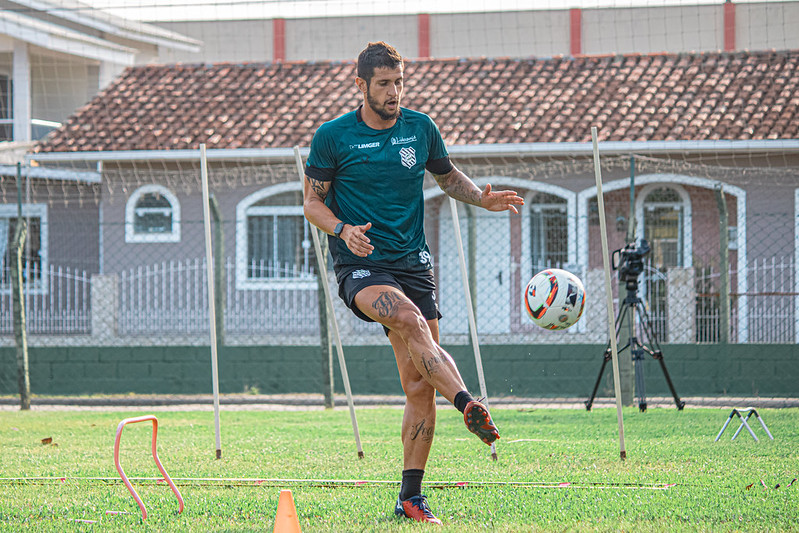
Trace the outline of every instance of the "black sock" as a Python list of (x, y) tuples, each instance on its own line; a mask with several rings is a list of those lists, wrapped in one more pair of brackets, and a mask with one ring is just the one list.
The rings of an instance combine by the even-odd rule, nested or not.
[(407, 469), (402, 472), (402, 481), (400, 494), (399, 496), (401, 500), (406, 500), (411, 497), (416, 496), (421, 494), (421, 485), (424, 474), (424, 470), (420, 469)]
[(471, 401), (475, 400), (468, 391), (462, 391), (457, 393), (454, 399), (453, 403), (456, 408), (462, 413), (463, 413), (467, 404)]

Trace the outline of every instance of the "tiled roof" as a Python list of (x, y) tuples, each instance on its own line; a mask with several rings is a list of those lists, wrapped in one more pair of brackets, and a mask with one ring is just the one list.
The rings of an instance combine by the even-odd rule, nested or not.
[[(539, 59), (463, 59), (415, 61), (406, 63), (406, 86), (403, 105), (432, 115), (448, 144), (544, 142), (588, 142), (591, 126), (597, 125), (601, 141), (799, 139), (799, 51), (654, 55), (637, 55)], [(319, 124), (355, 108), (361, 100), (354, 84), (354, 62), (314, 62), (147, 66), (130, 68), (40, 145), (39, 151), (93, 151), (179, 149), (196, 148), (203, 142), (210, 148), (258, 148), (307, 146)]]

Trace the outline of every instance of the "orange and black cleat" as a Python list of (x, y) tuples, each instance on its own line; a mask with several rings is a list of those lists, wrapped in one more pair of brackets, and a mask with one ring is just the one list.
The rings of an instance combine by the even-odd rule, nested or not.
[(398, 496), (395, 508), (395, 515), (410, 518), (417, 521), (442, 525), (441, 521), (433, 515), (428, 505), (426, 496), (421, 494), (401, 501)]
[(475, 434), (486, 444), (490, 445), (496, 440), (500, 438), (498, 430), (492, 420), (487, 408), (480, 401), (470, 401), (466, 406), (464, 410), (464, 420), (469, 431)]

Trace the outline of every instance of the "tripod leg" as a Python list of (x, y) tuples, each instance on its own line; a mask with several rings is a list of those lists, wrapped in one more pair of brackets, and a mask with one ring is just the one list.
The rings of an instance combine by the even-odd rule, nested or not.
[(654, 349), (651, 350), (642, 345), (644, 350), (648, 351), (652, 357), (658, 361), (678, 410), (682, 410), (685, 406), (685, 402), (681, 400), (676, 391), (667, 369), (663, 358), (663, 354), (653, 328), (650, 323), (648, 314), (642, 305), (637, 307), (642, 326), (642, 330), (647, 338), (643, 340), (649, 341)]
[[(584, 402), (586, 406), (586, 410), (590, 411), (601, 381), (601, 379), (607, 364), (612, 358), (611, 343), (609, 341), (604, 354), (604, 358), (596, 381), (592, 392), (590, 398)], [(616, 320), (615, 325), (616, 338), (618, 339), (623, 318), (627, 312), (628, 308), (627, 304), (623, 302)], [(630, 345), (628, 342), (629, 344), (617, 350), (619, 354)]]
[(659, 362), (667, 383), (669, 387), (675, 402), (676, 407), (681, 410), (685, 407), (685, 402), (681, 400), (676, 391), (664, 362), (662, 352), (658, 351), (654, 356)]
[(639, 348), (633, 349), (633, 356), (635, 375), (635, 383), (640, 412), (645, 412), (647, 408), (645, 379), (643, 351)]
[(610, 348), (607, 348), (604, 357), (601, 367), (592, 392), (590, 398), (585, 402), (586, 410), (590, 411), (601, 381), (602, 376), (608, 362), (612, 356), (611, 353)]

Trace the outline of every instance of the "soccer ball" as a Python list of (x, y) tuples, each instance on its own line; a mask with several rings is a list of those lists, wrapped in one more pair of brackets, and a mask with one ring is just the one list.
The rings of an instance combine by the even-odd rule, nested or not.
[(531, 319), (535, 324), (545, 329), (556, 330), (566, 329), (578, 321), (583, 312), (585, 300), (585, 290), (580, 278), (565, 270), (552, 268), (544, 270), (533, 276), (526, 287), (523, 300), (525, 308)]

